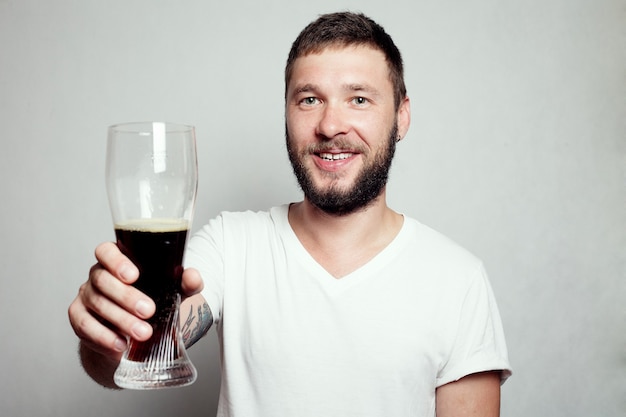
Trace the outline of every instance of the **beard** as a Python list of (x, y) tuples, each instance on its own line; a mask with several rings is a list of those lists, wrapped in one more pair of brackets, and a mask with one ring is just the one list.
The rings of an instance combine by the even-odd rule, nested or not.
[[(386, 185), (396, 147), (396, 141), (398, 129), (396, 121), (389, 133), (385, 146), (379, 150), (371, 162), (363, 166), (351, 187), (343, 188), (333, 185), (326, 189), (317, 188), (313, 182), (311, 173), (304, 164), (305, 157), (312, 154), (312, 149), (306, 149), (299, 154), (292, 148), (288, 130), (286, 130), (287, 148), (290, 162), (300, 187), (308, 200), (315, 206), (326, 213), (339, 216), (349, 214), (364, 209), (378, 198)], [(332, 147), (333, 144), (342, 147), (340, 142), (330, 141), (319, 146), (313, 145), (314, 149)]]

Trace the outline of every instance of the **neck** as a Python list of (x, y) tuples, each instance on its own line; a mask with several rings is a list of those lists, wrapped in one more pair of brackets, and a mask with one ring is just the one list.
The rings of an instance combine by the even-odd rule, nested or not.
[(328, 214), (310, 203), (307, 199), (299, 203), (291, 204), (289, 212), (289, 223), (306, 250), (329, 272), (337, 278), (348, 274), (371, 259), (392, 241), (399, 231), (403, 222), (403, 216), (388, 208), (384, 191), (379, 197), (364, 209), (349, 214), (339, 215)]

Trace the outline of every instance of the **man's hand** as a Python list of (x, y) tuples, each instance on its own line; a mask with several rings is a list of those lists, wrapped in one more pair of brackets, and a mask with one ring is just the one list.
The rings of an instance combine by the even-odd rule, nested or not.
[(80, 287), (78, 295), (70, 306), (68, 311), (70, 322), (77, 336), (91, 349), (107, 356), (119, 358), (126, 347), (126, 335), (143, 342), (152, 335), (152, 327), (144, 321), (155, 313), (155, 304), (151, 299), (132, 286), (139, 276), (138, 270), (127, 257), (123, 255), (115, 244), (110, 242), (99, 245), (94, 252), (98, 263), (91, 268), (88, 280)]
[[(152, 327), (145, 321), (155, 313), (155, 304), (149, 297), (132, 286), (139, 276), (138, 269), (119, 249), (114, 243), (108, 242), (98, 246), (95, 251), (97, 262), (90, 270), (88, 279), (80, 288), (77, 296), (68, 309), (69, 320), (74, 331), (81, 341), (81, 356), (85, 369), (97, 381), (108, 387), (114, 370), (127, 346), (127, 336), (139, 341), (148, 340), (152, 334)], [(200, 292), (203, 284), (199, 273), (191, 268), (183, 272), (182, 285), (183, 296), (188, 297)], [(105, 360), (105, 368), (99, 361)], [(93, 371), (103, 375), (93, 375)]]

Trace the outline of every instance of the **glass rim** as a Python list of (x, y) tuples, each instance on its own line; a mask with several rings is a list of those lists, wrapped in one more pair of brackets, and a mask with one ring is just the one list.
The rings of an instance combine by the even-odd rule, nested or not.
[(152, 133), (155, 125), (156, 124), (164, 126), (166, 133), (186, 132), (195, 130), (195, 126), (188, 124), (168, 122), (158, 121), (143, 121), (141, 122), (125, 122), (113, 124), (108, 127), (108, 130), (123, 133)]

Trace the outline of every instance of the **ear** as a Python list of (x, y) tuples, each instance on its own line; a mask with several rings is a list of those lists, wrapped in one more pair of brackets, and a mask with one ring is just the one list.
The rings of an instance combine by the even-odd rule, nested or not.
[(400, 104), (397, 112), (397, 116), (398, 130), (399, 140), (405, 137), (408, 131), (410, 124), (411, 120), (410, 101), (408, 96), (405, 97)]

